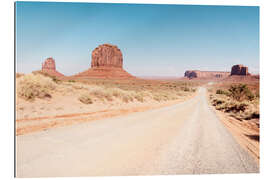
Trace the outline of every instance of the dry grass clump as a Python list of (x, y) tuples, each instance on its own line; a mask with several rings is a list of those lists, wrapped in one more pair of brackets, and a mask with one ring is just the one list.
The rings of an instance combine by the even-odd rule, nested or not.
[(89, 89), (88, 86), (85, 85), (80, 83), (74, 83), (70, 84), (70, 81), (69, 84), (70, 85), (72, 86), (73, 89), (79, 90), (83, 89), (88, 90)]
[(140, 102), (144, 102), (145, 99), (143, 98), (147, 96), (147, 94), (143, 92), (136, 92), (134, 96), (135, 99)]
[(18, 95), (19, 96), (27, 100), (33, 100), (37, 97), (39, 98), (43, 98), (47, 97), (50, 98), (51, 96), (51, 90), (54, 90), (56, 86), (56, 84), (51, 78), (43, 76), (44, 75), (38, 74), (32, 74), (32, 73), (23, 76), (16, 80), (16, 85), (17, 87), (16, 92)]
[(133, 96), (131, 94), (127, 93), (126, 93), (122, 95), (122, 101), (126, 103), (134, 101), (133, 100)]
[(93, 102), (93, 101), (89, 94), (85, 94), (81, 95), (78, 99), (80, 99), (78, 100), (85, 104), (92, 104)]
[(154, 92), (153, 95), (153, 99), (157, 101), (164, 101), (175, 100), (179, 98), (182, 94), (178, 92), (174, 91), (156, 91), (158, 92)]
[(128, 102), (132, 102), (134, 99), (136, 95), (137, 94), (133, 91), (123, 90), (119, 88), (107, 88), (106, 90), (108, 94), (111, 94), (114, 98), (119, 99), (123, 102), (128, 103)]
[(21, 77), (25, 75), (22, 73), (16, 73), (16, 78), (20, 78)]
[(94, 87), (96, 88), (91, 88), (90, 91), (90, 95), (91, 95), (103, 101), (105, 100), (110, 101), (112, 101), (113, 100), (112, 95), (113, 94), (109, 93), (111, 92), (101, 87)]
[(182, 96), (183, 96), (184, 91), (168, 90), (167, 91), (158, 89), (154, 90), (140, 90), (142, 91), (136, 90), (138, 91), (132, 90), (125, 90), (117, 87), (113, 87), (98, 85), (100, 86), (94, 85), (91, 86), (89, 86), (87, 91), (92, 98), (93, 99), (95, 99), (103, 101), (110, 101), (119, 100), (125, 103), (134, 102), (134, 101), (139, 102), (145, 102), (146, 100), (165, 101), (171, 100), (175, 100)]
[[(246, 102), (242, 102), (232, 101), (227, 102), (223, 100), (217, 100), (215, 105), (215, 103), (212, 105), (216, 106), (217, 111), (218, 110), (224, 110), (226, 112), (235, 112), (233, 113), (243, 112), (247, 109), (248, 105)], [(214, 99), (213, 101), (214, 103), (216, 99)]]

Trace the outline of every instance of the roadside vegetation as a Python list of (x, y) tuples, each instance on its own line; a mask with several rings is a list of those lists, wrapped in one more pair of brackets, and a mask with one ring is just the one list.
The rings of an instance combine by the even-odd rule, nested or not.
[(103, 102), (101, 103), (112, 102), (125, 103), (136, 102), (141, 103), (149, 101), (163, 102), (164, 101), (176, 100), (196, 92), (196, 84), (192, 82), (176, 81), (172, 81), (144, 80), (140, 79), (132, 80), (117, 80), (95, 79), (82, 80), (74, 79), (69, 79), (65, 80), (52, 76), (38, 72), (33, 73), (21, 76), (16, 76), (16, 91), (18, 96), (28, 101), (33, 101), (37, 98), (43, 99), (46, 98), (52, 98), (54, 94), (58, 92), (64, 96), (68, 95), (77, 96), (78, 101), (84, 104), (93, 104), (97, 102)]
[(36, 98), (51, 98), (52, 91), (56, 88), (56, 83), (51, 78), (44, 76), (40, 74), (29, 74), (18, 77), (16, 80), (16, 91), (18, 96), (27, 100), (33, 100)]
[(239, 120), (242, 121), (244, 120), (259, 119), (260, 115), (259, 108), (259, 87), (257, 86), (253, 86), (245, 84), (232, 84), (228, 87), (220, 87), (215, 89), (211, 89), (210, 92), (210, 100), (213, 106), (218, 110), (222, 111)]

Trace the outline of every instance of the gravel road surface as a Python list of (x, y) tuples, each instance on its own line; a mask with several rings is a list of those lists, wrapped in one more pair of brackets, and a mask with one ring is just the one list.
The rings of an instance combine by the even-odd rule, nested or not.
[(229, 132), (220, 121), (207, 103), (205, 88), (199, 88), (197, 96), (185, 102), (163, 108), (130, 114), (125, 116), (117, 117), (48, 130), (31, 134), (16, 136), (17, 152), (17, 162), (16, 171), (17, 177), (36, 177), (79, 176), (146, 175), (187, 174), (220, 173), (258, 173), (259, 169), (257, 164), (253, 158), (237, 143)]

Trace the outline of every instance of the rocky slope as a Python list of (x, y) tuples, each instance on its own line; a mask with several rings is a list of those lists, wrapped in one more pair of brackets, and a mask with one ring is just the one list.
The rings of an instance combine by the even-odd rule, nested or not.
[(121, 50), (116, 46), (114, 45), (108, 44), (104, 44), (99, 46), (92, 51), (92, 55), (91, 68), (74, 76), (74, 77), (87, 78), (96, 78), (121, 79), (125, 79), (134, 78), (134, 77), (123, 69), (123, 58)]

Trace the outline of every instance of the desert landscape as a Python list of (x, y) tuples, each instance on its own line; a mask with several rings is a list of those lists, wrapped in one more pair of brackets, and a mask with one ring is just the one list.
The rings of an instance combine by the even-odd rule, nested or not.
[(116, 176), (176, 175), (187, 174), (215, 174), (260, 173), (260, 100), (259, 37), (259, 8), (254, 6), (215, 6), (159, 4), (69, 3), (65, 2), (15, 2), (16, 15), (16, 36), (15, 123), (15, 176), (22, 178), (48, 177)]
[[(65, 76), (56, 70), (56, 61), (52, 58), (47, 58), (42, 65), (42, 69), (28, 74), (16, 73), (16, 119), (17, 153), (17, 176), (22, 177), (54, 176), (145, 175), (199, 173), (229, 173), (258, 172), (259, 162), (259, 130), (260, 126), (259, 115), (259, 76), (248, 74), (248, 67), (241, 65), (234, 65), (230, 72), (187, 70), (183, 76), (175, 79), (145, 79), (133, 76), (123, 69), (123, 59), (121, 51), (116, 45), (104, 44), (93, 50), (92, 55), (91, 67), (86, 71), (70, 76)], [(54, 144), (60, 140), (66, 142), (75, 140), (79, 145), (71, 144), (80, 147), (82, 143), (87, 143), (89, 148), (95, 147), (89, 157), (89, 149), (80, 150), (76, 156), (72, 155), (77, 150), (61, 152), (63, 159), (58, 157), (57, 152), (63, 151), (63, 146), (67, 150), (69, 146), (60, 143)], [(117, 136), (117, 143), (111, 146), (109, 151), (102, 151), (114, 136)], [(147, 148), (134, 151), (133, 155), (125, 154), (130, 148), (134, 148), (138, 146)], [(96, 138), (100, 138), (100, 147), (93, 144)], [(177, 158), (173, 161), (169, 159), (174, 153)], [(90, 161), (95, 162), (93, 167), (89, 165)], [(220, 141), (224, 142), (221, 146), (217, 147)], [(193, 166), (198, 159), (200, 164)], [(109, 164), (118, 161), (117, 165)], [(74, 170), (66, 173), (66, 169)], [(33, 149), (38, 144), (39, 148)], [(240, 159), (234, 158), (240, 155)], [(84, 158), (84, 164), (80, 159)], [(188, 151), (190, 156), (186, 157)], [(93, 157), (104, 157), (97, 159)], [(175, 170), (173, 166), (179, 167)], [(195, 144), (190, 146), (190, 142)]]
[(119, 54), (113, 54), (117, 47), (106, 44), (98, 47), (101, 51), (100, 54), (96, 55), (96, 50), (93, 51), (92, 56), (91, 68), (81, 73), (67, 77), (60, 73), (56, 69), (55, 60), (51, 58), (46, 59), (42, 66), (42, 70), (25, 75), (21, 74), (16, 75), (17, 94), (16, 109), (17, 114), (16, 119), (16, 134), (19, 135), (36, 131), (46, 130), (48, 128), (63, 126), (75, 123), (126, 114), (133, 112), (143, 111), (186, 100), (195, 95), (198, 82), (193, 82), (174, 80), (147, 80), (135, 77), (126, 72), (122, 67), (122, 55), (119, 49)]

